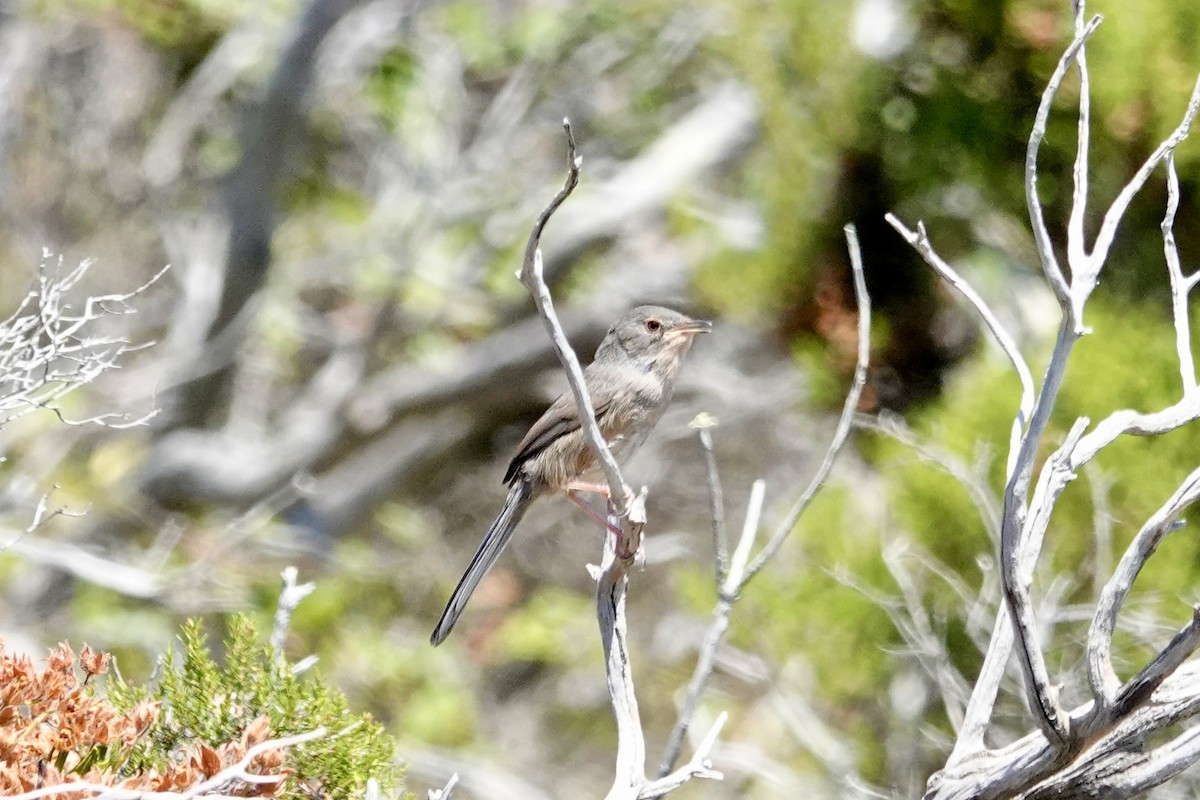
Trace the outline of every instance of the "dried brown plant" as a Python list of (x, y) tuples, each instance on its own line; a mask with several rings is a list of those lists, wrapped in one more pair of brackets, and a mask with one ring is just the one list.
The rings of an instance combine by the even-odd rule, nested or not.
[[(93, 679), (108, 672), (110, 656), (85, 646), (77, 658), (68, 643), (62, 643), (50, 653), (42, 670), (28, 656), (7, 653), (0, 639), (0, 795), (12, 797), (34, 792), (40, 796), (57, 800), (92, 795), (105, 786), (127, 791), (186, 792), (192, 797), (215, 793), (239, 797), (270, 797), (278, 791), (291, 771), (284, 767), (284, 749), (264, 749), (252, 755), (247, 766), (239, 766), (254, 747), (270, 740), (269, 722), (264, 715), (253, 720), (236, 740), (215, 744), (193, 740), (164, 766), (126, 775), (126, 756), (157, 720), (162, 705), (146, 699), (124, 714), (118, 711), (96, 689)], [(46, 787), (71, 785), (59, 793), (41, 793)], [(223, 772), (230, 772), (229, 781), (211, 782)], [(203, 792), (193, 791), (202, 783), (209, 784)]]

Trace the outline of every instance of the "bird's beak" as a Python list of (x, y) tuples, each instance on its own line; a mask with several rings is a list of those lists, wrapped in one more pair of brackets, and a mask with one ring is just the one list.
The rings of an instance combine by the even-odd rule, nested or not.
[(712, 322), (704, 320), (691, 320), (675, 327), (672, 331), (672, 333), (685, 336), (693, 336), (699, 334), (711, 332), (712, 328)]

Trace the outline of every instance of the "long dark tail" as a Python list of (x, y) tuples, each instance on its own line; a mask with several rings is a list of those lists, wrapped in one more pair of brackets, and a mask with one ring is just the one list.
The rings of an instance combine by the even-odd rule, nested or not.
[(511, 488), (503, 508), (486, 533), (481, 544), (454, 591), (440, 619), (431, 636), (431, 644), (437, 646), (448, 636), (478, 585), (491, 568), (510, 540), (514, 531), (534, 497), (533, 487), (526, 481), (518, 480)]

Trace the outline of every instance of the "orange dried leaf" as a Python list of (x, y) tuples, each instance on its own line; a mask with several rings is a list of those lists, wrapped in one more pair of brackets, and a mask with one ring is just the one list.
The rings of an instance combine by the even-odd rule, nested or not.
[(73, 651), (67, 642), (61, 642), (56, 650), (52, 650), (47, 660), (47, 673), (53, 673), (58, 675), (74, 677), (73, 665), (75, 660)]
[(202, 772), (206, 777), (211, 777), (221, 770), (222, 764), (221, 758), (214, 749), (202, 742), (199, 746), (199, 765)]
[(85, 645), (79, 657), (80, 666), (88, 676), (106, 674), (111, 656), (108, 653), (100, 651), (94, 651), (87, 645)]

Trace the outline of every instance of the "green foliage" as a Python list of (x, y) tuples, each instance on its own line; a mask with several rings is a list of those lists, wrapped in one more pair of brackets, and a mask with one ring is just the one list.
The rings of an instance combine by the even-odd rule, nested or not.
[[(846, 267), (840, 227), (849, 220), (858, 224), (878, 318), (897, 319), (916, 313), (918, 329), (939, 307), (925, 268), (881, 220), (885, 211), (925, 221), (945, 257), (977, 252), (978, 228), (985, 219), (1018, 226), (1026, 215), (1021, 176), (1029, 128), (1042, 90), (1072, 32), (1068, 4), (1041, 0), (1008, 0), (998, 3), (922, 1), (903, 5), (910, 42), (889, 57), (872, 57), (846, 41), (857, 23), (855, 4), (805, 3), (713, 3), (725, 11), (727, 34), (708, 43), (713, 54), (756, 91), (762, 110), (761, 134), (735, 178), (735, 192), (761, 203), (766, 229), (762, 248), (750, 255), (713, 247), (702, 264), (696, 286), (705, 300), (726, 314), (768, 311), (800, 331), (813, 330), (811, 298), (819, 276)], [(1092, 197), (1111, 199), (1154, 145), (1178, 124), (1200, 62), (1200, 6), (1189, 4), (1185, 12), (1175, 0), (1092, 0), (1087, 11), (1104, 15), (1105, 22), (1087, 45), (1092, 91)], [(1162, 291), (1157, 223), (1162, 213), (1162, 186), (1155, 180), (1145, 200), (1135, 203), (1116, 247), (1128, 268), (1115, 270), (1105, 280), (1127, 298)], [(1065, 220), (1070, 201), (1079, 79), (1072, 72), (1061, 89), (1040, 157), (1039, 192), (1050, 220)], [(1193, 221), (1200, 148), (1189, 141), (1179, 152), (1183, 202), (1178, 234), (1185, 253), (1200, 233)], [(893, 348), (919, 347), (908, 325), (895, 325), (875, 339), (882, 362), (898, 358)], [(1087, 229), (1094, 232), (1107, 203), (1091, 202)], [(1006, 256), (1010, 263), (1028, 257), (1014, 240)], [(908, 383), (904, 363), (893, 365)]]
[(368, 76), (364, 91), (365, 98), (375, 107), (380, 119), (390, 131), (396, 132), (406, 104), (408, 93), (416, 72), (417, 64), (415, 57), (407, 48), (396, 47), (389, 50), (382, 55), (374, 71)]
[[(877, 531), (863, 521), (847, 490), (831, 487), (815, 499), (796, 530), (802, 569), (788, 575), (786, 561), (772, 566), (780, 575), (764, 589), (756, 582), (754, 591), (765, 591), (764, 601), (779, 608), (807, 609), (805, 614), (782, 614), (766, 623), (787, 646), (779, 655), (789, 652), (812, 654), (814, 664), (829, 683), (822, 683), (822, 694), (830, 703), (856, 707), (878, 690), (891, 667), (887, 647), (896, 641), (896, 634), (878, 604), (859, 589), (886, 585), (887, 575), (878, 557), (881, 547)], [(752, 607), (745, 612), (750, 619), (767, 621), (771, 607), (756, 612)]]
[(248, 617), (234, 616), (230, 622), (223, 663), (219, 664), (210, 653), (203, 627), (198, 620), (188, 621), (180, 632), (180, 652), (168, 651), (163, 661), (161, 677), (154, 688), (133, 687), (118, 678), (109, 688), (109, 698), (118, 709), (129, 709), (146, 697), (162, 703), (162, 712), (146, 738), (129, 759), (130, 768), (138, 771), (168, 762), (179, 748), (196, 742), (215, 743), (234, 741), (261, 714), (268, 718), (273, 739), (306, 732), (324, 726), (329, 735), (298, 745), (287, 752), (285, 765), (295, 771), (280, 797), (299, 800), (313, 796), (314, 787), (320, 796), (349, 797), (364, 790), (368, 778), (375, 777), (386, 790), (395, 783), (394, 742), (370, 716), (352, 714), (342, 693), (319, 679), (305, 679), (294, 675), (291, 666), (260, 641)]
[[(171, 54), (179, 63), (185, 73), (200, 63), (219, 38), (242, 11), (236, 0), (40, 0), (33, 5), (42, 13), (48, 15), (62, 10), (101, 13), (116, 11), (125, 23), (153, 46)], [(272, 5), (282, 5), (273, 0)]]
[(149, 41), (159, 47), (179, 51), (190, 50), (195, 58), (208, 50), (228, 25), (232, 17), (228, 3), (221, 9), (220, 4), (203, 0), (116, 0), (115, 4), (122, 12), (126, 20)]
[[(1162, 140), (1178, 125), (1187, 96), (1195, 81), (1197, 63), (1200, 59), (1200, 6), (1168, 0), (1093, 0), (1088, 11), (1105, 15), (1105, 22), (1089, 44), (1089, 65), (1094, 99), (1107, 112), (1099, 118), (1106, 134), (1122, 141)], [(1195, 162), (1200, 156), (1200, 150), (1193, 147), (1181, 150), (1178, 156), (1181, 165)], [(1155, 80), (1146, 80), (1147, 75), (1155, 75)]]
[[(335, 676), (356, 705), (372, 708), (390, 730), (402, 732), (404, 737), (441, 746), (460, 746), (475, 736), (475, 710), (467, 684), (469, 675), (460, 652), (451, 647), (429, 648), (425, 629), (415, 636), (412, 631), (394, 624), (406, 612), (416, 581), (397, 582), (392, 567), (379, 568), (412, 559), (410, 553), (424, 544), (416, 531), (409, 530), (418, 538), (396, 545), (383, 538), (371, 542), (349, 541), (338, 544), (337, 559), (344, 569), (322, 579), (318, 589), (299, 606), (292, 620), (291, 634), (299, 646), (318, 655), (324, 668)], [(277, 589), (274, 583), (264, 583), (261, 590), (264, 607), (272, 601)], [(389, 522), (417, 526), (414, 516), (400, 513)]]
[(595, 608), (590, 598), (556, 588), (546, 588), (534, 595), (529, 602), (507, 618), (497, 636), (505, 659), (566, 665), (592, 659), (596, 663), (602, 663), (599, 641), (595, 633)]
[(749, 155), (744, 178), (746, 195), (762, 199), (767, 239), (757, 253), (740, 256), (736, 280), (730, 280), (729, 253), (715, 253), (702, 268), (696, 284), (707, 301), (722, 309), (777, 308), (791, 294), (780, 290), (812, 279), (812, 256), (820, 233), (819, 224), (831, 205), (829, 189), (836, 179), (838, 150), (856, 140), (858, 133), (858, 103), (870, 83), (862, 80), (866, 63), (861, 55), (845, 47), (844, 36), (852, 9), (848, 3), (717, 3), (729, 17), (728, 33), (711, 45), (754, 88), (759, 97), (763, 115), (761, 140)]

